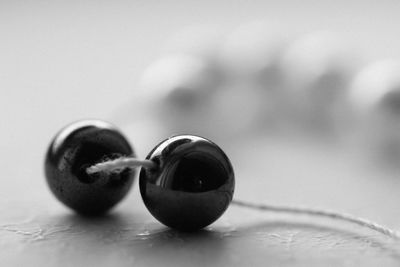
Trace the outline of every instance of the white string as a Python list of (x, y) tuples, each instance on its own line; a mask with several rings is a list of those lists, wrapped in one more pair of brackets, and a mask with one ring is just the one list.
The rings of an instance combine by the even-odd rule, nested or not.
[(150, 168), (154, 168), (156, 167), (156, 163), (150, 160), (141, 160), (136, 158), (130, 157), (121, 157), (119, 158), (102, 162), (96, 164), (91, 166), (86, 169), (87, 174), (92, 174), (100, 172), (105, 172), (109, 173), (127, 168), (135, 168), (139, 167)]
[[(237, 206), (266, 211), (287, 213), (308, 215), (324, 217), (337, 220), (341, 220), (353, 223), (370, 229), (378, 232), (384, 235), (400, 240), (400, 233), (371, 221), (348, 214), (335, 212), (333, 211), (316, 209), (301, 207), (279, 206), (273, 205), (261, 204), (238, 200), (233, 200), (231, 203)], [(88, 174), (92, 174), (100, 172), (108, 172), (108, 173), (127, 168), (135, 168), (139, 167), (150, 168), (154, 168), (157, 166), (155, 162), (150, 160), (142, 160), (131, 157), (121, 157), (119, 158), (98, 163), (87, 168), (86, 171)]]
[(396, 239), (400, 239), (400, 233), (378, 224), (365, 219), (353, 216), (353, 215), (325, 210), (321, 210), (309, 208), (299, 207), (277, 206), (273, 205), (261, 204), (252, 203), (239, 200), (234, 200), (231, 202), (237, 206), (239, 206), (259, 210), (288, 213), (309, 215), (316, 216), (326, 217), (331, 219), (347, 221), (370, 229), (378, 232), (382, 234)]

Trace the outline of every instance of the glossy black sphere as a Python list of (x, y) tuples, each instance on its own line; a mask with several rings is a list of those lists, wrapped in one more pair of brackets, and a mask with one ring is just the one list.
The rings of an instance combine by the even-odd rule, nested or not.
[(113, 126), (105, 122), (97, 120), (87, 120), (74, 123), (66, 127), (59, 132), (51, 143), (46, 154), (45, 165), (45, 173), (48, 184), (51, 190), (58, 199), (67, 206), (71, 208), (79, 213), (87, 215), (97, 215), (106, 212), (121, 200), (127, 193), (130, 189), (134, 179), (134, 170), (127, 169), (109, 174), (105, 173), (99, 173), (88, 175), (86, 172), (86, 168), (96, 163), (112, 158), (122, 156), (133, 156), (134, 154), (130, 145), (124, 136)]
[(217, 145), (208, 140), (201, 137), (189, 135), (182, 135), (173, 137), (162, 142), (150, 152), (147, 158), (157, 163), (158, 167), (153, 169), (142, 168), (140, 175), (140, 191), (145, 205), (155, 218), (165, 225), (179, 230), (190, 231), (201, 229), (212, 223), (222, 215), (229, 205), (233, 197), (235, 181), (233, 168), (227, 156)]

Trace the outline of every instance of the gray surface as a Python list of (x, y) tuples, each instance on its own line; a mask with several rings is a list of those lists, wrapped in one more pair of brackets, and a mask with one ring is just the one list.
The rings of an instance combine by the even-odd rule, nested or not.
[[(0, 259), (3, 266), (29, 265), (38, 266), (84, 266), (90, 264), (101, 266), (152, 266), (156, 265), (171, 266), (241, 266), (245, 265), (264, 266), (354, 266), (360, 264), (364, 266), (398, 266), (400, 261), (399, 244), (377, 233), (346, 223), (309, 217), (281, 215), (253, 211), (231, 206), (221, 219), (204, 231), (193, 234), (175, 232), (164, 227), (155, 221), (144, 208), (136, 186), (128, 198), (109, 216), (99, 219), (87, 219), (77, 216), (63, 207), (51, 196), (44, 183), (42, 175), (36, 175), (36, 180), (26, 185), (15, 183), (15, 187), (9, 187), (2, 197)], [(355, 168), (355, 161), (344, 157), (340, 161), (334, 152), (326, 153), (327, 149), (305, 147), (278, 143), (275, 139), (273, 143), (264, 140), (262, 147), (248, 141), (240, 150), (232, 149), (230, 153), (236, 167), (237, 179), (236, 198), (268, 203), (326, 207), (370, 218), (396, 228), (400, 227), (397, 205), (399, 198), (398, 191), (400, 180), (365, 168)]]

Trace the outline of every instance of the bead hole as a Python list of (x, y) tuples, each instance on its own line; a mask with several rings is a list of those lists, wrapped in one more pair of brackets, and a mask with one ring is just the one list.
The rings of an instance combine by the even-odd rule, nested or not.
[(97, 163), (106, 161), (107, 160), (116, 158), (122, 156), (121, 154), (115, 153), (110, 149), (105, 146), (100, 145), (97, 143), (92, 143), (88, 142), (90, 143), (85, 143), (81, 145), (77, 152), (75, 164), (72, 167), (72, 173), (77, 177), (80, 182), (88, 184), (94, 183), (96, 181), (101, 177), (101, 173), (97, 173), (89, 174), (86, 172), (87, 168)]

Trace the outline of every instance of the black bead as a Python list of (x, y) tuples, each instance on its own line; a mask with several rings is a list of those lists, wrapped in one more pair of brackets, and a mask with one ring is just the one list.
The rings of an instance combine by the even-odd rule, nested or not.
[(201, 137), (190, 135), (182, 135), (173, 137), (162, 142), (150, 152), (147, 158), (157, 163), (158, 167), (153, 169), (142, 169), (140, 173), (140, 191), (145, 205), (155, 218), (165, 225), (179, 230), (190, 231), (201, 229), (212, 223), (222, 215), (229, 205), (233, 196), (235, 182), (233, 168), (227, 156), (217, 145), (208, 140)]
[(59, 132), (51, 143), (46, 154), (45, 165), (45, 169), (46, 179), (51, 190), (58, 199), (67, 206), (71, 208), (79, 213), (87, 215), (96, 215), (104, 213), (118, 203), (129, 191), (133, 182), (135, 170), (127, 169), (109, 174), (105, 173), (98, 173), (90, 175), (86, 174), (86, 168), (96, 163), (116, 157), (125, 156), (134, 156), (134, 152), (125, 137), (113, 126), (105, 122), (97, 120), (86, 120), (74, 123), (66, 127)]

